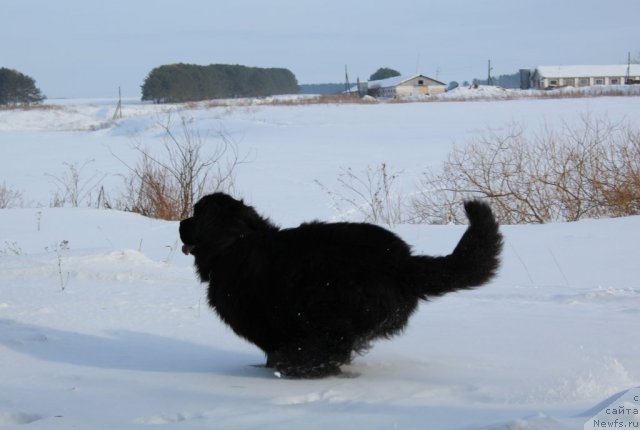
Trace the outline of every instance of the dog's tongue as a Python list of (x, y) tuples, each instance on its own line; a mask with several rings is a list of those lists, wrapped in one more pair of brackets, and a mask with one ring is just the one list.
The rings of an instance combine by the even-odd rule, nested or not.
[(190, 255), (194, 247), (194, 246), (184, 244), (182, 247), (182, 252), (186, 255)]

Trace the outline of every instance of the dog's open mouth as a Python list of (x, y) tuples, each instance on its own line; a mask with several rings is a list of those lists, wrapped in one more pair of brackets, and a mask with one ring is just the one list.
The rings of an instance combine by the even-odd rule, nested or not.
[(186, 255), (188, 255), (193, 254), (194, 248), (195, 250), (195, 245), (193, 245), (183, 244), (182, 248), (182, 252)]

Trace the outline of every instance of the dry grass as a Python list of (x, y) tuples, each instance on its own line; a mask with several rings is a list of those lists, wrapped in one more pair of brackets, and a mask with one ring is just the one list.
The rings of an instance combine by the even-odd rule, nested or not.
[(149, 217), (168, 220), (179, 220), (183, 210), (180, 206), (180, 189), (171, 178), (166, 170), (157, 166), (147, 154), (143, 153), (141, 161), (135, 167), (133, 173), (125, 179), (125, 190), (115, 206), (119, 209), (140, 214)]
[(181, 104), (181, 107), (186, 110), (191, 110), (213, 108), (246, 108), (262, 106), (301, 106), (316, 105), (339, 104), (373, 104), (378, 103), (378, 100), (371, 98), (362, 98), (355, 94), (344, 94), (292, 96), (279, 96), (259, 98), (219, 99), (196, 102), (189, 102)]
[(9, 105), (0, 105), (0, 111), (52, 111), (65, 110), (64, 106), (49, 104), (11, 104)]
[(276, 98), (272, 100), (267, 100), (266, 105), (281, 106), (321, 105), (323, 104), (373, 104), (377, 103), (377, 100), (370, 98), (362, 98), (355, 94), (336, 94), (334, 95), (324, 95), (304, 97), (288, 99), (280, 99)]

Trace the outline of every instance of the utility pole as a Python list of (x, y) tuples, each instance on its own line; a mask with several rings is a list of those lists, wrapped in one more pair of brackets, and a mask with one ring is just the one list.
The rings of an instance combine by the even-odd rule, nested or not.
[(492, 81), (491, 73), (492, 69), (491, 64), (491, 60), (488, 60), (488, 72), (487, 85), (491, 86), (493, 84)]
[(631, 58), (631, 54), (629, 50), (628, 55), (628, 62), (626, 74), (625, 84), (630, 84), (630, 72)]
[(345, 92), (348, 94), (350, 94), (350, 87), (348, 73), (347, 65), (345, 65)]
[(123, 118), (122, 117), (122, 106), (121, 93), (121, 89), (119, 86), (118, 90), (119, 96), (117, 105), (116, 109), (112, 118), (114, 120)]

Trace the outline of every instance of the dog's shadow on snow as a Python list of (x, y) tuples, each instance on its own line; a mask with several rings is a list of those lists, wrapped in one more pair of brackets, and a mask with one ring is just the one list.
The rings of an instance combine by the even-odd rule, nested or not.
[(122, 330), (115, 331), (99, 336), (38, 326), (6, 319), (0, 319), (0, 344), (15, 351), (42, 360), (96, 368), (159, 372), (199, 372), (251, 377), (274, 377), (268, 370), (250, 366), (265, 360), (259, 353), (253, 354), (224, 350), (177, 339), (145, 333)]

